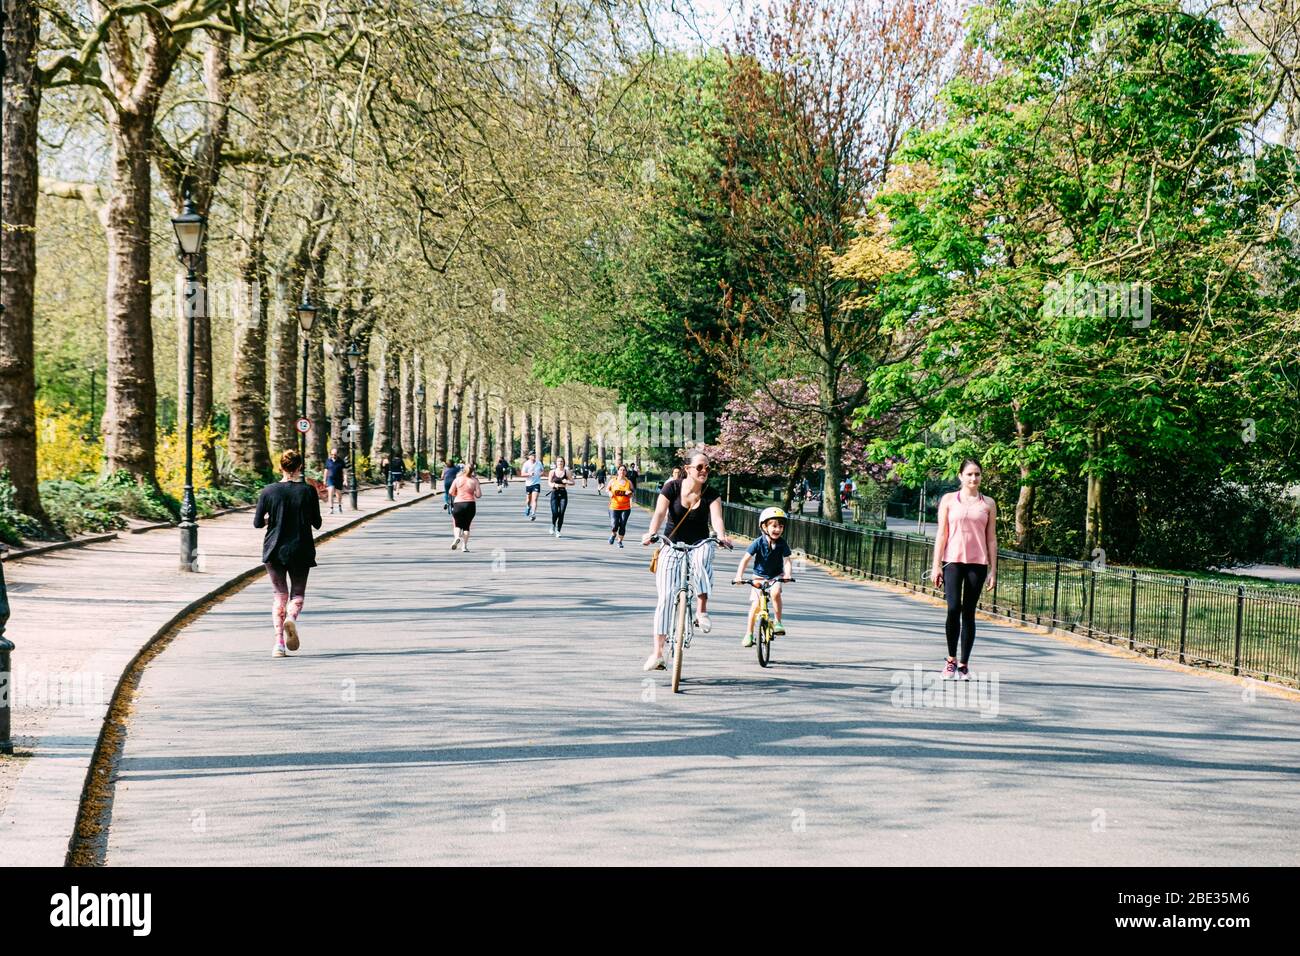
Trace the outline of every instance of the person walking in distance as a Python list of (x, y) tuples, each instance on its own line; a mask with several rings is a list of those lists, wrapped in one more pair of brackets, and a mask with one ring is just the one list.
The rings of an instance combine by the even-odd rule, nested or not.
[(446, 459), (442, 479), (444, 486), (444, 510), (450, 511), (452, 500), (451, 487), (457, 476), (460, 470), (450, 457)]
[(561, 457), (557, 459), (552, 469), (548, 480), (550, 491), (552, 526), (552, 533), (556, 540), (560, 538), (568, 502), (567, 486), (575, 483), (565, 459)]
[(404, 489), (404, 483), (405, 465), (400, 453), (395, 452), (387, 460), (388, 477), (395, 490), (395, 494), (399, 491)]
[(316, 565), (313, 530), (322, 526), (318, 493), (302, 478), (303, 458), (295, 449), (283, 452), (280, 461), (282, 480), (262, 489), (255, 510), (254, 527), (265, 530), (262, 559), (273, 589), (274, 657), (283, 657), (300, 647), (300, 633), (297, 622), (303, 606), (309, 570)]
[(608, 476), (605, 464), (602, 460), (596, 471), (595, 475), (597, 482), (597, 493), (600, 493), (604, 488)]
[(470, 462), (464, 471), (459, 474), (452, 484), (451, 491), (453, 502), (451, 508), (455, 535), (451, 548), (468, 552), (471, 524), (476, 512), (476, 502), (481, 496), (481, 484), (475, 473), (475, 462)]
[(504, 456), (500, 456), (496, 464), (495, 471), (498, 495), (502, 492), (504, 488), (508, 487), (508, 479), (510, 467)]
[(535, 453), (529, 453), (521, 469), (524, 479), (526, 504), (524, 516), (536, 521), (536, 511), (541, 485), (541, 478), (545, 470)]
[(608, 482), (608, 493), (610, 500), (611, 533), (608, 544), (613, 545), (616, 539), (620, 548), (624, 547), (623, 543), (631, 510), (632, 485), (626, 474), (626, 468), (620, 465), (616, 476)]
[(995, 502), (979, 493), (983, 470), (976, 460), (968, 458), (963, 460), (959, 475), (961, 486), (958, 491), (943, 495), (938, 510), (938, 524), (931, 575), (935, 587), (944, 589), (947, 606), (945, 626), (948, 654), (942, 674), (943, 679), (969, 680), (968, 665), (975, 636), (975, 611), (981, 587), (990, 590), (995, 586), (997, 553), (996, 521), (997, 511)]
[(324, 465), (327, 493), (331, 514), (335, 513), (336, 504), (338, 513), (343, 513), (343, 492), (346, 482), (346, 463), (340, 456), (338, 448), (331, 448), (329, 455)]

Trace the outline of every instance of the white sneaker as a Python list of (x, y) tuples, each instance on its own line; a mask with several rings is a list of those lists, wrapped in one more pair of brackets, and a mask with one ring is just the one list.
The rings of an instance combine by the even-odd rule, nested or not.
[(273, 652), (273, 658), (283, 658), (288, 656), (284, 643), (278, 642)]
[(285, 638), (285, 644), (288, 651), (298, 651), (300, 644), (299, 637), (299, 633), (296, 621), (292, 618), (286, 617), (283, 627)]
[(709, 633), (711, 630), (711, 620), (708, 614), (704, 612), (700, 612), (697, 617), (697, 621), (703, 633)]
[(663, 670), (666, 669), (663, 657), (652, 653), (646, 660), (643, 666), (643, 671)]
[(461, 540), (459, 537), (455, 537), (451, 545), (451, 550), (456, 551), (461, 545)]

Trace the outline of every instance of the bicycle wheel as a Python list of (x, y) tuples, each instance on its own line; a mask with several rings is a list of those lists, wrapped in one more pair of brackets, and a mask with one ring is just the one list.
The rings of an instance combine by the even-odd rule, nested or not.
[(769, 617), (765, 614), (759, 617), (757, 624), (757, 632), (755, 636), (755, 643), (758, 659), (761, 666), (767, 667), (771, 656), (772, 625)]
[(679, 692), (686, 634), (686, 630), (689, 626), (689, 620), (687, 596), (685, 592), (679, 592), (674, 613), (674, 632), (675, 652), (672, 664), (672, 680), (671, 685), (673, 694)]

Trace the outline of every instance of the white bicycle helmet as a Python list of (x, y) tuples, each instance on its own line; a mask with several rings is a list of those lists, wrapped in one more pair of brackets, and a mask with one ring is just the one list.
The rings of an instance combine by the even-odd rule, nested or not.
[(782, 521), (783, 523), (788, 521), (787, 514), (782, 508), (772, 506), (765, 509), (760, 513), (759, 525), (760, 529), (764, 526), (767, 521), (774, 518)]

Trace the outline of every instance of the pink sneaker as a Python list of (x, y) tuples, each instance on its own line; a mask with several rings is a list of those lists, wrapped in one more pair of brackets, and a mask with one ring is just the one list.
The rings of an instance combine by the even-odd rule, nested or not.
[(951, 680), (957, 678), (957, 664), (955, 660), (947, 660), (942, 675), (942, 680)]

